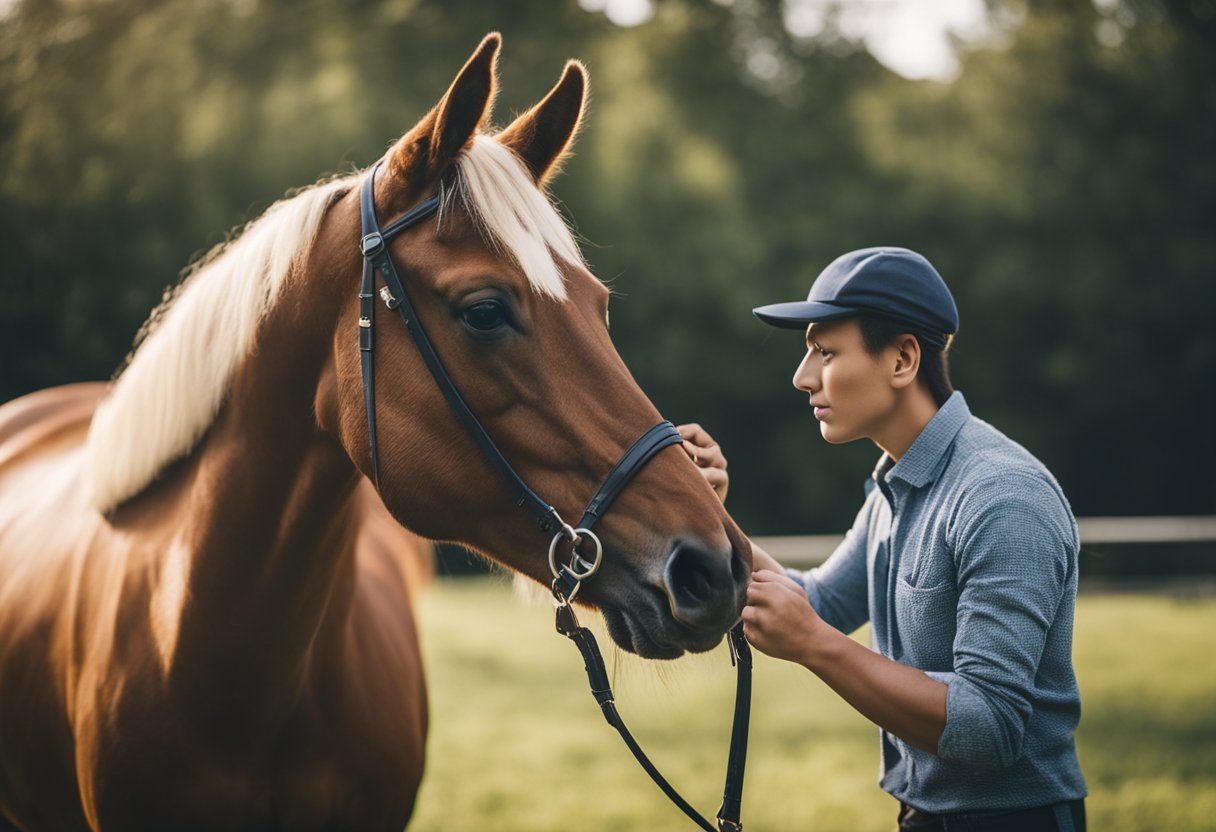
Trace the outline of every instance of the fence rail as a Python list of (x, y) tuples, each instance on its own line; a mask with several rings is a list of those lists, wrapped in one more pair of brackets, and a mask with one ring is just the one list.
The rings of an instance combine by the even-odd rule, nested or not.
[[(1177, 517), (1090, 517), (1077, 519), (1082, 544), (1169, 543), (1216, 542), (1216, 516), (1181, 516)], [(843, 539), (843, 535), (805, 535), (801, 536), (761, 536), (753, 538), (757, 544), (784, 565), (799, 568), (808, 568), (822, 563)]]

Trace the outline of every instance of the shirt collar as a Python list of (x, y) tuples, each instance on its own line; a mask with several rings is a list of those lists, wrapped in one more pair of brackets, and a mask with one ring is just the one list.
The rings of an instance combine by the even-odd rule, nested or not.
[(972, 416), (961, 392), (956, 391), (940, 408), (900, 460), (894, 463), (888, 454), (883, 454), (873, 473), (876, 482), (882, 476), (888, 481), (898, 478), (914, 487), (922, 487), (935, 480), (944, 465), (953, 442), (958, 433)]

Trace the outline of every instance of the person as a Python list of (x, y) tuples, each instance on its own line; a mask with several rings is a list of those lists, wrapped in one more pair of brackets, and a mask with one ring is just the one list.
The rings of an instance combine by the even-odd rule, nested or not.
[[(785, 569), (754, 544), (754, 568), (743, 615), (745, 637), (769, 656), (802, 664), (880, 729), (881, 787), (900, 801), (899, 830), (1084, 831), (1086, 787), (1073, 742), (1081, 704), (1071, 658), (1079, 538), (1070, 506), (1052, 474), (1025, 449), (973, 415), (949, 379), (947, 354), (959, 323), (956, 305), (943, 279), (926, 258), (905, 248), (884, 247), (848, 252), (831, 263), (815, 280), (806, 301), (773, 304), (752, 310), (759, 319), (776, 327), (804, 329), (807, 349), (792, 381), (808, 397), (823, 438), (833, 445), (868, 438), (884, 452), (867, 485), (867, 497), (844, 541), (820, 567), (804, 572)], [(685, 448), (723, 500), (729, 485), (725, 455), (709, 433), (698, 425), (682, 425)], [(847, 636), (868, 621), (872, 626), (873, 651)]]

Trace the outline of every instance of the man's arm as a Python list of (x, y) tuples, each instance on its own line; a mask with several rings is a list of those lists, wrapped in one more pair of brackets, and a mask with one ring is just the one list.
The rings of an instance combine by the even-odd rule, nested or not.
[(860, 713), (884, 729), (916, 747), (935, 754), (946, 723), (947, 686), (915, 668), (892, 661), (858, 643), (817, 616), (801, 586), (782, 573), (764, 570), (753, 573), (743, 617), (744, 633), (750, 643), (768, 655), (799, 663), (817, 675)]
[(1034, 714), (1035, 701), (1043, 695), (1039, 673), (1048, 636), (1063, 603), (1074, 603), (1068, 592), (1076, 561), (1077, 537), (1071, 514), (1061, 495), (1042, 477), (1033, 473), (1007, 471), (971, 485), (959, 509), (951, 541), (957, 568), (959, 594), (952, 672), (932, 674), (949, 687), (949, 718), (937, 752), (943, 759), (975, 766), (1006, 767), (1021, 757), (1028, 726)]

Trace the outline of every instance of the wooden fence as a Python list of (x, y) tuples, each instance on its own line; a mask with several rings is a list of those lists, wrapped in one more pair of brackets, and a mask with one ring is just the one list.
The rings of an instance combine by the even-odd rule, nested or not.
[[(1078, 523), (1082, 544), (1173, 543), (1216, 542), (1216, 516), (1184, 516), (1180, 517), (1099, 517), (1079, 518)], [(799, 568), (809, 568), (823, 562), (843, 539), (843, 535), (806, 535), (802, 536), (760, 536), (753, 538), (757, 544), (784, 565)]]

